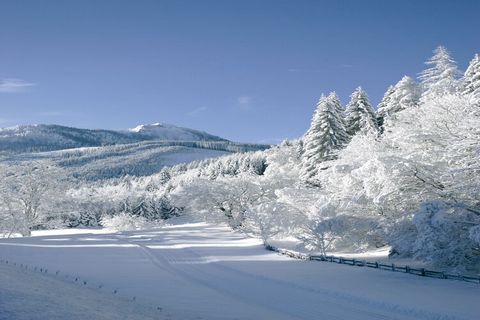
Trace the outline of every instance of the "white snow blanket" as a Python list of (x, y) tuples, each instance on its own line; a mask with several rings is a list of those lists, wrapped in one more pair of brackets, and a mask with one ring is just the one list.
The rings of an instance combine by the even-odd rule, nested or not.
[[(108, 233), (104, 230), (75, 230), (39, 232), (35, 237), (0, 240), (0, 259), (9, 259), (9, 277), (26, 277), (29, 283), (20, 283), (22, 279), (10, 280), (0, 276), (0, 319), (4, 308), (10, 310), (10, 319), (15, 319), (13, 304), (15, 293), (8, 294), (7, 286), (20, 286), (50, 293), (58, 286), (59, 305), (63, 304), (62, 295), (69, 286), (73, 288), (68, 301), (72, 313), (77, 312), (74, 305), (78, 295), (78, 308), (91, 304), (94, 309), (103, 301), (127, 301), (121, 312), (126, 320), (129, 313), (138, 313), (139, 307), (148, 319), (149, 312), (158, 311), (158, 319), (165, 317), (172, 319), (277, 319), (478, 319), (478, 307), (480, 303), (480, 284), (419, 277), (411, 275), (329, 263), (295, 260), (265, 250), (259, 240), (246, 237), (223, 226), (196, 223), (170, 226), (152, 230)], [(10, 270), (12, 261), (34, 267), (48, 268), (48, 275), (30, 271), (15, 272)], [(21, 303), (28, 309), (32, 303), (40, 314), (58, 306), (40, 303), (34, 298), (27, 297)], [(112, 313), (114, 302), (105, 304), (105, 318)], [(96, 299), (94, 295), (101, 295), (101, 300)], [(83, 287), (81, 281), (88, 281)]]

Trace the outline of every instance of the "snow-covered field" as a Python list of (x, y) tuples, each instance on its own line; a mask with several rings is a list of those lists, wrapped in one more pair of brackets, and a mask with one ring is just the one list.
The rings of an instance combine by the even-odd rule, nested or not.
[(0, 320), (30, 320), (63, 319), (75, 320), (88, 319), (102, 320), (119, 319), (139, 320), (148, 319), (167, 319), (168, 316), (147, 305), (143, 305), (121, 297), (115, 296), (110, 293), (104, 292), (90, 288), (86, 288), (80, 285), (76, 286), (52, 276), (45, 276), (4, 264), (0, 264)]
[[(398, 273), (326, 263), (294, 260), (265, 250), (259, 240), (248, 238), (223, 226), (200, 223), (167, 226), (155, 230), (112, 233), (101, 230), (75, 230), (40, 232), (30, 238), (5, 239), (0, 241), (0, 259), (9, 259), (9, 265), (0, 265), (0, 319), (63, 319), (71, 312), (71, 319), (89, 318), (104, 319), (224, 319), (478, 319), (478, 306), (480, 302), (480, 285), (453, 281), (419, 277)], [(35, 266), (48, 269), (48, 274), (30, 271)], [(29, 265), (29, 270), (22, 270), (17, 264)]]

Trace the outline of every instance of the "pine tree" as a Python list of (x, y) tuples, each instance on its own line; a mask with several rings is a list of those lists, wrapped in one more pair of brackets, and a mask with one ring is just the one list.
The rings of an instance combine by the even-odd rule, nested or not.
[(477, 53), (471, 61), (464, 75), (463, 80), (463, 87), (462, 94), (470, 94), (472, 98), (474, 103), (480, 104), (480, 57)]
[(405, 109), (417, 106), (419, 102), (419, 91), (418, 86), (414, 80), (408, 76), (404, 76), (395, 86), (391, 86), (380, 103), (377, 112), (377, 117), (379, 125), (383, 127), (384, 123), (385, 122), (395, 118), (395, 114)]
[(380, 110), (384, 109), (391, 99), (391, 95), (393, 94), (394, 90), (394, 86), (392, 85), (390, 85), (384, 95), (381, 101), (377, 106), (377, 123), (380, 129), (383, 125), (384, 119), (383, 114), (379, 112)]
[(454, 93), (458, 92), (458, 80), (459, 72), (455, 61), (451, 58), (450, 54), (445, 47), (439, 45), (433, 52), (434, 54), (425, 64), (431, 67), (421, 72), (419, 78), (423, 87), (424, 91), (420, 100), (423, 102), (432, 98)]
[(167, 184), (170, 181), (171, 177), (171, 176), (167, 168), (162, 168), (158, 175), (160, 184), (163, 185)]
[(348, 143), (349, 137), (346, 132), (342, 108), (339, 99), (335, 93), (331, 93), (327, 98), (323, 94), (318, 103), (309, 129), (306, 133), (303, 140), (302, 171), (301, 173), (304, 180), (308, 181), (316, 174), (320, 163), (329, 160), (334, 159), (336, 150), (340, 149)]
[(346, 109), (346, 123), (347, 133), (352, 136), (359, 132), (368, 132), (376, 135), (379, 133), (379, 129), (375, 113), (370, 103), (367, 95), (364, 90), (360, 86), (351, 94), (351, 99)]

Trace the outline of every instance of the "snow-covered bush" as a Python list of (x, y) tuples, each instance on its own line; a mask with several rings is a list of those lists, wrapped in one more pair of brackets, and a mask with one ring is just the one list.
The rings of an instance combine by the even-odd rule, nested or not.
[(161, 224), (149, 221), (143, 217), (138, 216), (134, 216), (128, 213), (123, 212), (113, 216), (103, 216), (100, 221), (101, 225), (109, 229), (112, 229), (118, 231), (127, 231), (132, 230), (147, 229), (155, 226), (159, 226)]
[(462, 205), (448, 203), (441, 201), (427, 201), (421, 205), (417, 211), (413, 213), (413, 219), (409, 221), (410, 225), (405, 221), (401, 231), (392, 239), (393, 249), (401, 255), (408, 256), (412, 256), (420, 260), (426, 261), (438, 267), (461, 271), (468, 269), (478, 269), (480, 265), (480, 248), (476, 238), (480, 223), (480, 214)]

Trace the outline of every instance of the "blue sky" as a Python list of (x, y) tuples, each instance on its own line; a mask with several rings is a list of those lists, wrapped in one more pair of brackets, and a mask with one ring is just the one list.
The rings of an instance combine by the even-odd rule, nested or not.
[(437, 45), (446, 45), (463, 70), (476, 52), (480, 52), (479, 29), (480, 1), (386, 1), (241, 0), (196, 1), (168, 0), (108, 1), (72, 0), (52, 1), (1, 0), (0, 5), (0, 128), (17, 124), (50, 123), (89, 128), (125, 129), (143, 123), (163, 122), (204, 130), (236, 141), (269, 142), (301, 136), (308, 127), (317, 100), (320, 95), (335, 90), (346, 104), (350, 93), (360, 84), (368, 92), (373, 104), (377, 104), (389, 84), (395, 83), (405, 74), (414, 76), (424, 68), (423, 64)]

